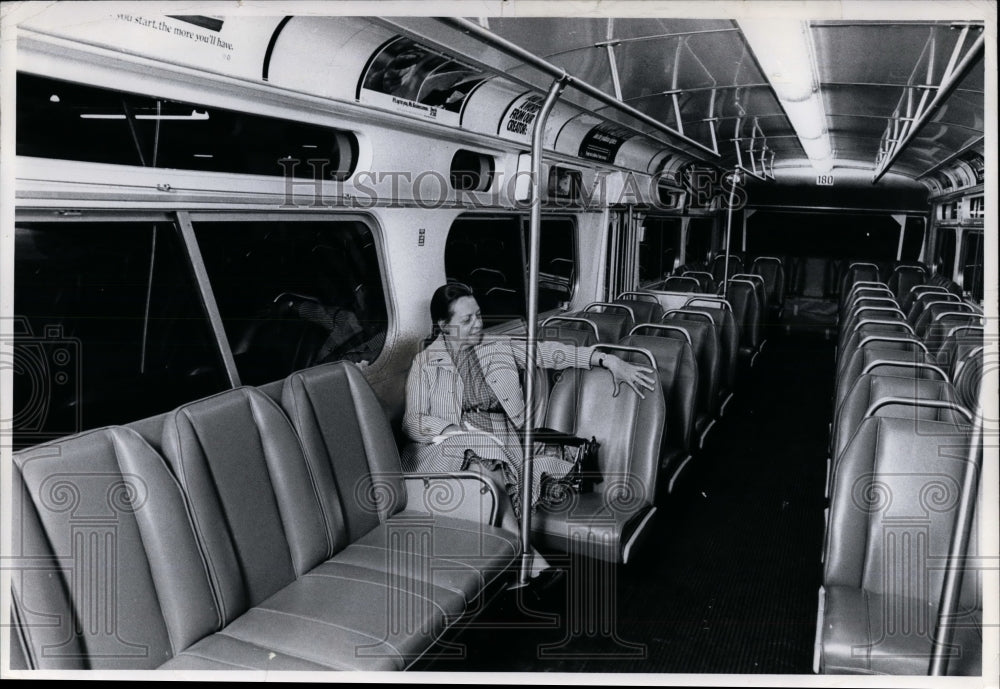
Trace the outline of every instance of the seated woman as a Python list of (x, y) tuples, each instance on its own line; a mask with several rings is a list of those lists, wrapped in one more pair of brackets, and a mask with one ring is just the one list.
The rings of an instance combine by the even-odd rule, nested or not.
[[(493, 472), (510, 497), (512, 510), (503, 510), (502, 526), (516, 532), (520, 510), (520, 485), (523, 457), (520, 432), (525, 419), (525, 401), (517, 370), (526, 366), (525, 345), (505, 336), (483, 339), (481, 313), (471, 288), (461, 283), (450, 283), (437, 288), (429, 306), (434, 329), (423, 350), (416, 355), (408, 376), (403, 429), (413, 442), (403, 450), (402, 461), (405, 472), (450, 472), (462, 470), (469, 460), (469, 449), (486, 470)], [(624, 382), (642, 397), (641, 389), (653, 390), (653, 369), (635, 365), (592, 347), (578, 347), (555, 342), (537, 342), (537, 365), (554, 369), (603, 367), (611, 371), (614, 396)], [(542, 473), (560, 479), (569, 468), (559, 457), (535, 457), (532, 481), (532, 509), (537, 505)], [(535, 570), (544, 561), (537, 557)]]

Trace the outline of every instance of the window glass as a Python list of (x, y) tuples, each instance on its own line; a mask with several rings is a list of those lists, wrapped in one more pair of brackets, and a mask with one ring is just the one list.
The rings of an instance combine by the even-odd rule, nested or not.
[[(488, 326), (526, 317), (525, 303), (527, 268), (528, 219), (524, 216), (485, 216), (468, 215), (457, 218), (450, 231), (445, 250), (445, 268), (447, 278), (468, 284), (473, 290), (483, 315), (484, 325)], [(542, 218), (539, 252), (539, 313), (554, 309), (562, 302), (571, 300), (576, 278), (575, 224), (570, 217), (546, 216)]]
[(984, 252), (984, 234), (980, 232), (971, 232), (966, 235), (963, 244), (963, 282), (964, 290), (977, 300), (982, 301), (984, 296), (984, 262), (983, 258)]
[(902, 249), (901, 260), (906, 261), (917, 261), (919, 258), (924, 239), (925, 225), (924, 219), (920, 217), (908, 216), (906, 220), (905, 231)]
[(706, 265), (711, 247), (712, 233), (714, 221), (709, 218), (692, 218), (689, 222), (685, 254), (685, 264), (690, 267), (701, 267)]
[(194, 221), (195, 232), (242, 383), (258, 385), (282, 378), (294, 371), (333, 360), (374, 361), (384, 345), (387, 327), (387, 307), (371, 228), (359, 221), (286, 221), (252, 220)]
[(935, 254), (935, 269), (936, 274), (953, 280), (953, 270), (956, 247), (956, 232), (954, 228), (944, 227), (938, 227), (937, 232)]
[(77, 222), (18, 222), (15, 231), (14, 442), (19, 447), (102, 425), (127, 423), (162, 412), (228, 387), (175, 225), (170, 222)]
[(788, 213), (759, 211), (748, 218), (748, 253), (753, 255), (792, 256), (807, 256), (882, 262), (895, 261), (898, 249), (900, 226), (890, 215), (831, 213)]
[(312, 179), (319, 171), (325, 179), (346, 179), (352, 173), (357, 159), (357, 138), (351, 133), (326, 127), (82, 85), (21, 73), (17, 74), (17, 155), (151, 167), (280, 176), (289, 172), (295, 176)]
[(679, 253), (681, 238), (681, 220), (677, 218), (669, 218), (647, 217), (644, 222), (644, 231), (639, 247), (639, 285), (645, 285), (659, 281), (672, 272)]

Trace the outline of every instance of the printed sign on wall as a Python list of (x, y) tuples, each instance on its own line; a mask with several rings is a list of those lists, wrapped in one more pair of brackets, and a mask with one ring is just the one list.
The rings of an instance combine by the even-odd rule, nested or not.
[(358, 98), (361, 102), (457, 126), (462, 107), (471, 91), (485, 80), (486, 76), (476, 68), (463, 64), (405, 37), (398, 37), (384, 45), (375, 53), (364, 72), (358, 90)]
[(579, 157), (606, 163), (613, 163), (618, 151), (625, 142), (634, 136), (633, 132), (626, 128), (604, 123), (594, 126), (583, 138), (578, 152)]

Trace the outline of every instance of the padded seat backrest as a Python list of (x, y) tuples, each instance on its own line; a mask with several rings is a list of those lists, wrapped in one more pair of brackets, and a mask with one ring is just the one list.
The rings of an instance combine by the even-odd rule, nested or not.
[(953, 382), (957, 398), (962, 405), (971, 410), (976, 410), (979, 404), (980, 392), (984, 369), (983, 348), (979, 347), (970, 352), (960, 360), (954, 369)]
[(693, 277), (671, 276), (664, 280), (662, 284), (662, 289), (666, 291), (683, 292), (697, 293), (702, 291), (701, 282), (697, 279)]
[(699, 282), (701, 293), (710, 294), (714, 294), (717, 289), (717, 283), (711, 273), (706, 271), (687, 270), (682, 273), (682, 277), (693, 278)]
[(783, 305), (785, 289), (785, 272), (781, 260), (775, 257), (762, 256), (755, 259), (752, 266), (751, 272), (763, 278), (768, 302), (773, 305)]
[(662, 387), (667, 409), (666, 425), (663, 442), (664, 447), (677, 448), (687, 451), (691, 449), (698, 390), (698, 369), (692, 348), (684, 341), (652, 334), (644, 334), (640, 332), (625, 337), (621, 344), (646, 349), (652, 353), (656, 361), (660, 383)]
[(820, 299), (829, 296), (830, 291), (829, 287), (831, 266), (829, 259), (821, 257), (802, 257), (798, 262), (794, 284), (793, 293), (804, 297)]
[(934, 292), (923, 292), (918, 295), (910, 304), (908, 309), (902, 309), (907, 315), (907, 320), (912, 326), (916, 326), (927, 306), (933, 303), (940, 302), (951, 302), (956, 304), (960, 303), (960, 299), (950, 293)]
[(739, 280), (731, 280), (728, 287), (728, 300), (732, 306), (733, 315), (740, 327), (740, 344), (755, 350), (759, 347), (760, 341), (761, 311), (756, 288), (752, 283)]
[(399, 454), (386, 414), (358, 367), (350, 362), (337, 362), (294, 373), (287, 378), (282, 390), (282, 405), (301, 441), (306, 460), (319, 490), (324, 512), (348, 544), (353, 542), (406, 506)]
[(936, 355), (944, 344), (949, 333), (956, 328), (963, 326), (978, 326), (982, 325), (982, 319), (978, 314), (962, 312), (949, 312), (945, 311), (936, 315), (931, 321), (924, 334), (924, 341), (932, 355)]
[[(933, 301), (926, 304), (919, 317), (913, 325), (914, 330), (919, 337), (925, 339), (931, 326), (942, 314), (954, 312), (968, 312), (971, 316), (975, 316), (970, 307), (965, 303), (949, 301)], [(968, 324), (976, 324), (971, 322)]]
[(632, 309), (635, 316), (635, 321), (634, 325), (645, 323), (657, 323), (662, 316), (663, 310), (658, 301), (639, 299), (616, 299), (614, 303), (627, 306)]
[(980, 326), (958, 326), (949, 330), (941, 346), (933, 356), (935, 363), (952, 375), (956, 366), (970, 351), (983, 346), (984, 329)]
[(923, 284), (917, 285), (911, 288), (900, 301), (901, 308), (905, 313), (909, 312), (915, 302), (921, 297), (926, 294), (946, 295), (951, 293), (947, 289), (930, 284)]
[(713, 259), (711, 271), (713, 278), (717, 283), (721, 283), (738, 273), (744, 272), (742, 259), (738, 256), (732, 255), (728, 257), (728, 268), (726, 255), (722, 254), (717, 256)]
[[(103, 428), (39, 446), (14, 455), (13, 481), (14, 533), (22, 535), (15, 544), (12, 580), (13, 611), (32, 669), (153, 669), (220, 627), (220, 615), (182, 493), (161, 458), (136, 432), (123, 428)], [(214, 529), (222, 527), (215, 523), (202, 526)]]
[[(622, 488), (630, 492), (628, 503), (634, 505), (654, 503), (658, 467), (666, 410), (663, 392), (658, 382), (654, 390), (646, 391), (643, 399), (624, 385), (617, 396), (612, 396), (611, 372), (600, 368), (580, 370), (581, 375), (563, 378), (553, 387), (545, 427), (581, 436), (594, 437), (601, 443), (598, 462), (603, 481), (595, 485), (594, 492), (607, 494), (610, 500), (619, 501)], [(635, 361), (649, 366), (648, 359), (642, 358)]]
[(724, 389), (731, 390), (735, 387), (738, 367), (739, 341), (740, 329), (731, 310), (727, 308), (716, 309), (707, 306), (703, 307), (693, 305), (685, 307), (685, 310), (691, 310), (705, 313), (712, 317), (715, 323), (719, 338), (720, 376), (720, 384)]
[(852, 262), (848, 266), (841, 280), (839, 294), (843, 295), (848, 293), (853, 284), (860, 281), (877, 281), (881, 279), (879, 269), (877, 265), (865, 262)]
[(877, 375), (891, 375), (914, 378), (937, 380), (946, 380), (946, 374), (940, 368), (930, 364), (924, 351), (919, 349), (913, 350), (891, 349), (873, 346), (859, 348), (850, 353), (848, 360), (839, 371), (835, 385), (834, 410), (839, 410), (844, 398), (858, 377), (866, 373), (873, 373)]
[(346, 541), (343, 533), (337, 533), (325, 519), (316, 485), (312, 481), (299, 440), (280, 408), (267, 396), (253, 388), (237, 388), (181, 407), (165, 417), (162, 439), (163, 452), (188, 497), (192, 518), (198, 531), (226, 624), (328, 558)]
[(914, 265), (898, 265), (894, 270), (887, 283), (889, 287), (893, 292), (898, 300), (902, 301), (914, 286), (923, 284), (926, 280), (926, 270), (920, 266)]
[[(958, 403), (954, 389), (950, 383), (938, 380), (929, 380), (886, 375), (866, 374), (857, 378), (842, 404), (834, 421), (831, 453), (835, 463), (860, 424), (869, 408), (877, 401), (892, 397)], [(929, 406), (910, 406), (895, 404), (887, 404), (876, 411), (875, 415), (914, 420), (926, 420), (943, 421), (955, 424), (964, 422), (963, 417), (952, 410)], [(914, 432), (919, 432), (919, 425), (913, 425)]]
[(858, 329), (847, 339), (842, 348), (837, 351), (836, 372), (840, 373), (853, 352), (860, 347), (872, 347), (884, 349), (892, 349), (926, 353), (926, 347), (912, 333), (892, 330), (892, 325), (865, 325)]
[(664, 318), (663, 323), (680, 327), (687, 331), (691, 340), (691, 344), (698, 366), (698, 378), (699, 386), (697, 407), (699, 411), (709, 413), (714, 412), (715, 402), (718, 391), (720, 373), (721, 369), (717, 336), (712, 325), (706, 322), (689, 320), (672, 316)]
[(596, 325), (599, 334), (600, 342), (612, 344), (617, 343), (628, 331), (629, 315), (623, 310), (613, 310), (606, 312), (587, 311), (573, 314), (574, 317), (586, 319)]
[(539, 330), (539, 340), (556, 341), (575, 345), (579, 347), (590, 346), (598, 342), (598, 337), (595, 333), (591, 323), (586, 324), (572, 321), (565, 321), (560, 318), (554, 320), (550, 323), (543, 323)]
[[(942, 452), (941, 448), (968, 442), (969, 427), (940, 422), (922, 421), (919, 433), (914, 432), (912, 419), (872, 417), (863, 420), (842, 454), (832, 491), (828, 531), (828, 543), (823, 580), (825, 586), (845, 586), (885, 595), (910, 595), (936, 605), (939, 600), (945, 568), (930, 565), (947, 555), (955, 521), (962, 477), (966, 461), (965, 453)], [(924, 546), (910, 548), (919, 540)]]

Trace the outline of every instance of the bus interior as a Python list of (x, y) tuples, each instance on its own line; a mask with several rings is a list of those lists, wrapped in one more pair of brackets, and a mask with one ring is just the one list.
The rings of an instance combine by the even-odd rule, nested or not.
[[(4, 543), (4, 675), (28, 677), (125, 670), (177, 671), (176, 678), (291, 677), (346, 681), (330, 671), (409, 671), (423, 677), (519, 682), (538, 673), (590, 682), (590, 673), (664, 683), (756, 674), (808, 681), (843, 675), (960, 676), (982, 687), (997, 679), (996, 454), (997, 362), (996, 3), (883, 3), (868, 11), (816, 3), (732, 15), (730, 4), (645, 4), (589, 3), (574, 17), (557, 4), (513, 1), (446, 12), (365, 17), (350, 4), (185, 4), (182, 15), (168, 3), (12, 3), (4, 9), (2, 315), (3, 487), (11, 540)], [(533, 456), (541, 427), (599, 442), (595, 485), (567, 487), (505, 528), (506, 488), (465, 462), (446, 473), (403, 472), (408, 375), (432, 328), (428, 307), (436, 288), (450, 282), (469, 286), (481, 311), (485, 337), (525, 348), (523, 449)], [(640, 397), (599, 365), (557, 371), (536, 365), (539, 342), (605, 351), (652, 370), (655, 386)], [(532, 586), (527, 563), (535, 549), (562, 575), (549, 587)], [(531, 481), (522, 477), (521, 504), (532, 504)]]

